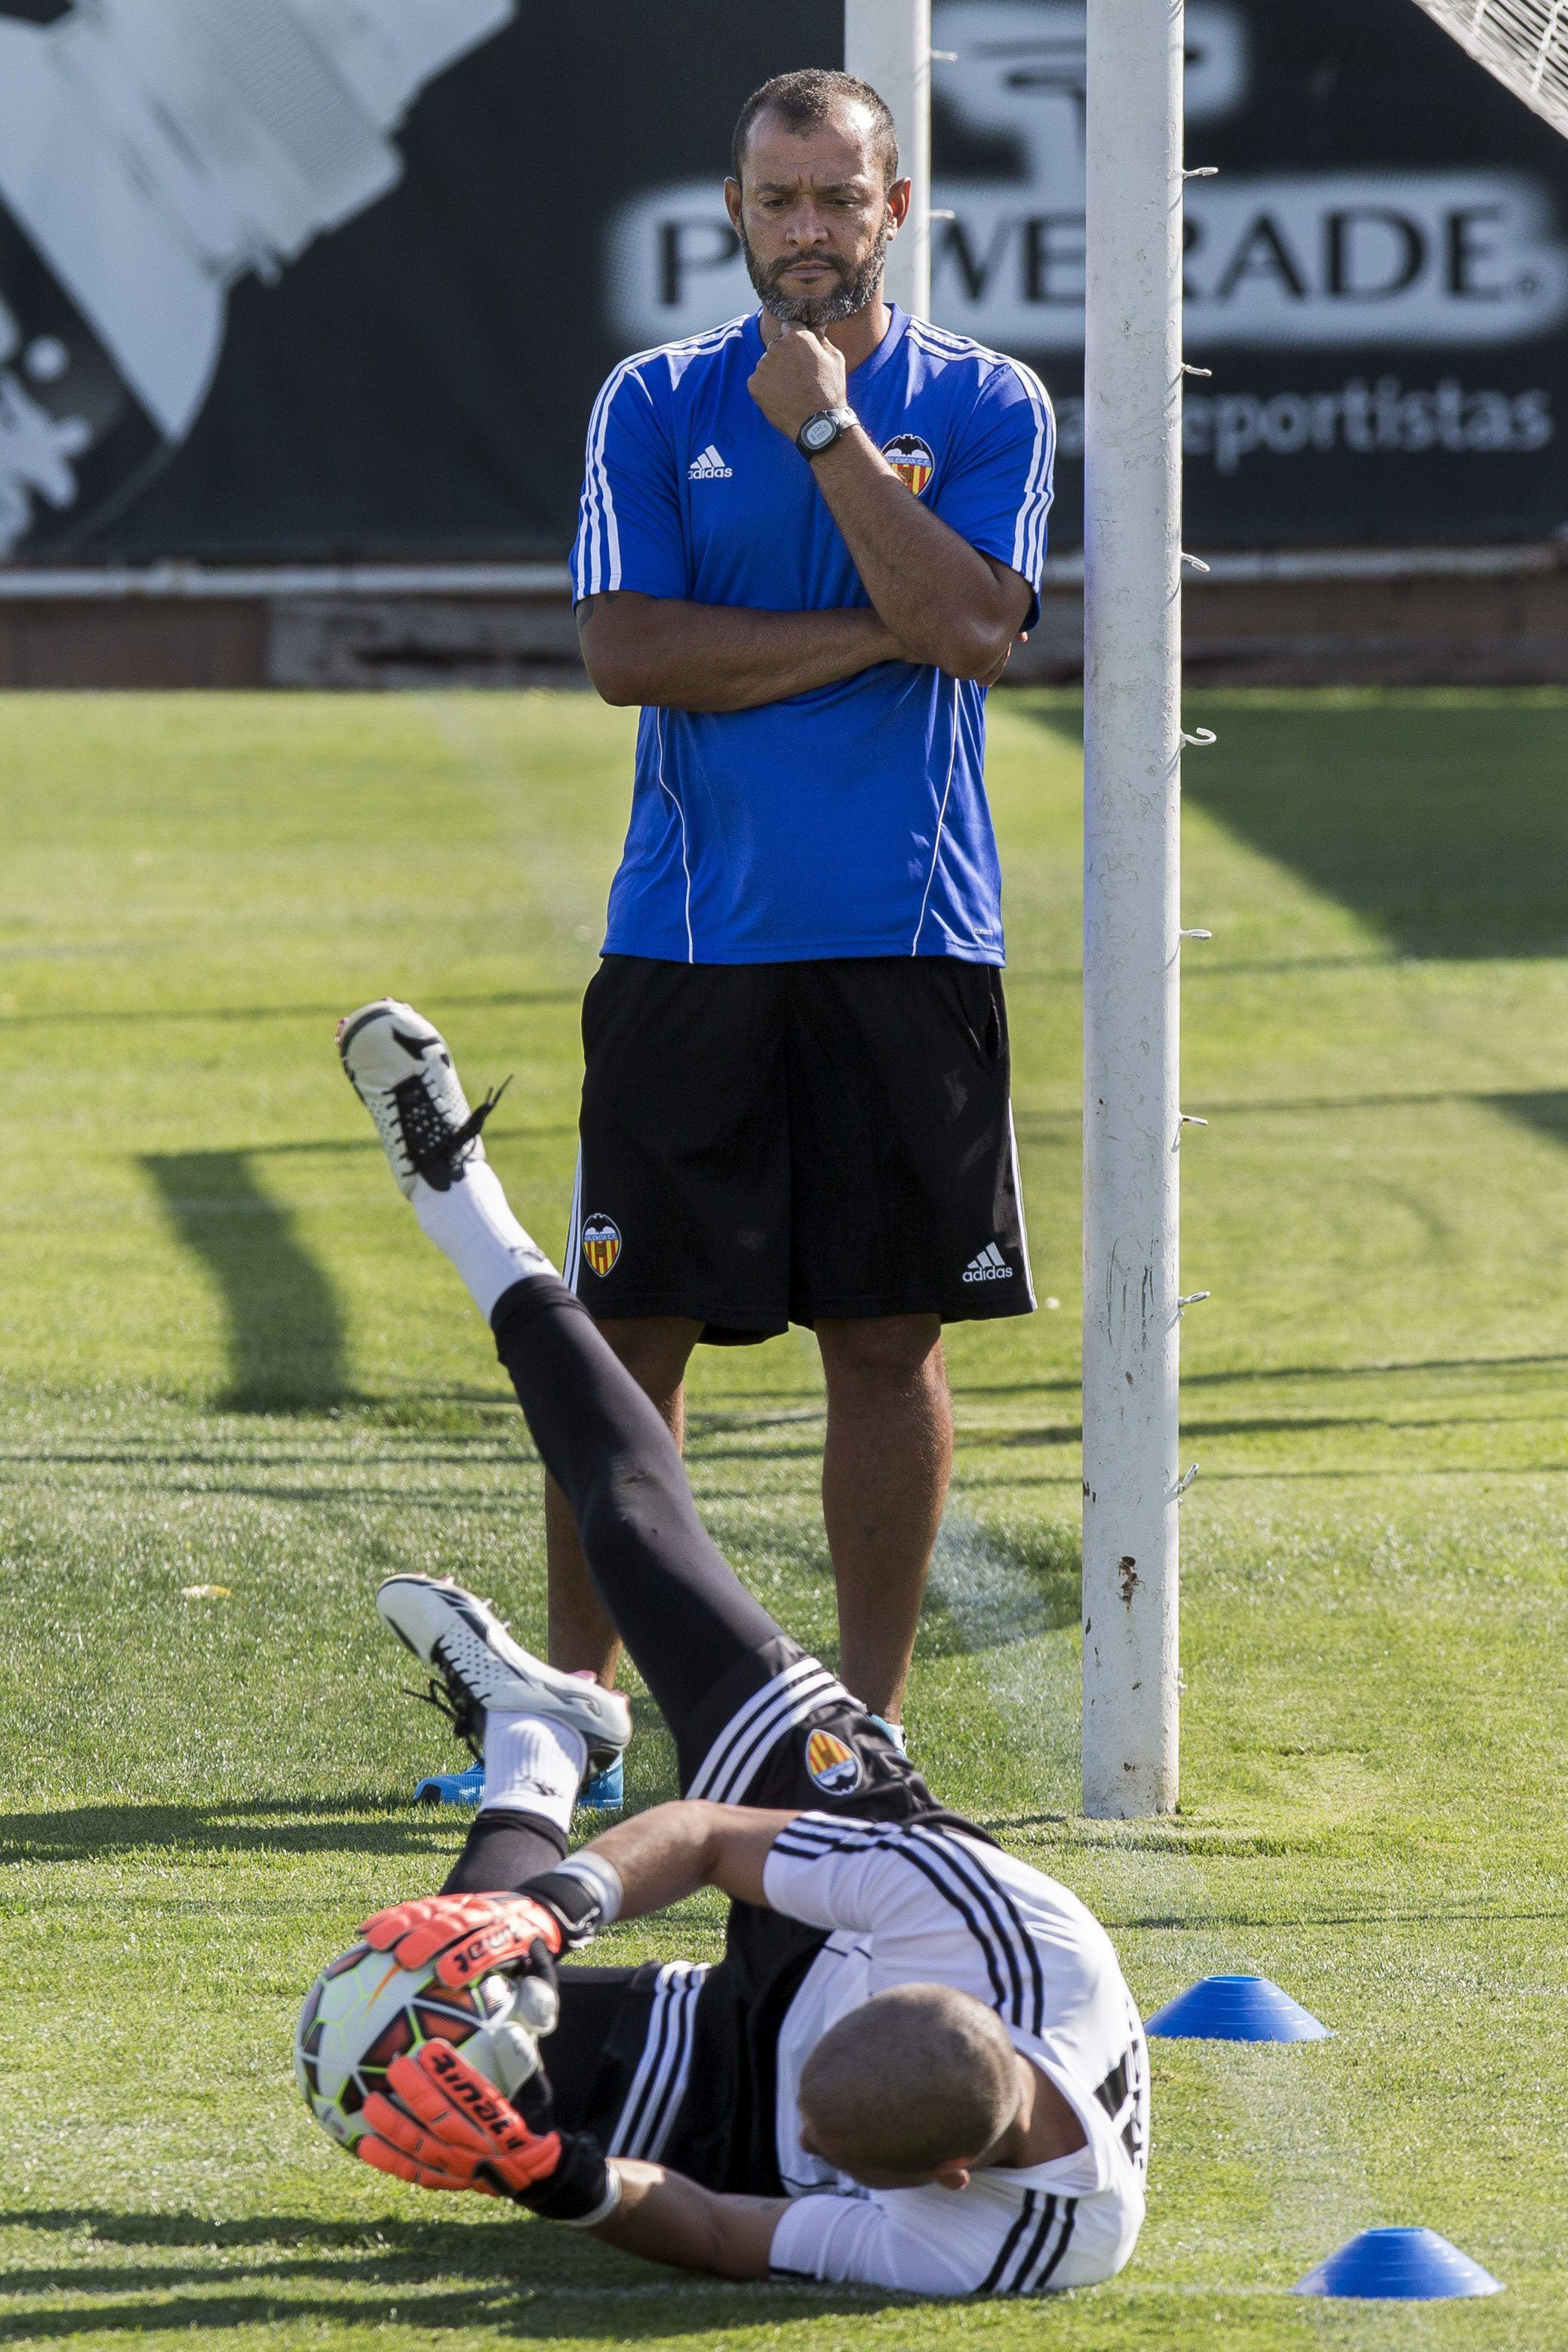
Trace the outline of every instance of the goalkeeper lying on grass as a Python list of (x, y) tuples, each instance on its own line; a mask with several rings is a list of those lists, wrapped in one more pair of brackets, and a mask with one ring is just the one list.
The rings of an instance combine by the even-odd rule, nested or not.
[[(520, 1648), (487, 1605), (448, 1582), (400, 1575), (380, 1590), (382, 1615), (439, 1680), (459, 1727), (484, 1750), (483, 1803), (444, 1894), (368, 1922), (364, 1941), (483, 2019), (509, 1977), (530, 1997), (513, 2009), (548, 2024), (548, 2088), (527, 2047), (509, 2101), (461, 2053), (462, 2021), (395, 2055), (353, 2122), (360, 2158), (422, 2187), (499, 2193), (641, 2255), (736, 2277), (854, 2281), (934, 2294), (1023, 2294), (1106, 2280), (1128, 2261), (1143, 2215), (1148, 2074), (1141, 2023), (1105, 1933), (1072, 1895), (940, 1807), (881, 1727), (745, 1591), (702, 1528), (666, 1426), (510, 1212), (440, 1036), (409, 1006), (384, 1001), (342, 1024), (340, 1051), (424, 1230), (450, 1257), (489, 1323), (541, 1455), (571, 1500), (596, 1587), (675, 1737), (684, 1798), (621, 1822), (568, 1858), (567, 1832), (579, 1783), (627, 1744), (630, 1717), (622, 1696), (545, 1666)], [(554, 1969), (610, 1919), (648, 1916), (708, 1885), (731, 1898), (723, 1961)]]

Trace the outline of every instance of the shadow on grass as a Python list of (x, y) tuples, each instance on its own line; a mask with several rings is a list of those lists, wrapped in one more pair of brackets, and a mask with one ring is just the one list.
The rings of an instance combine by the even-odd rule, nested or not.
[[(166, 1495), (310, 1506), (336, 1514), (348, 1506), (439, 1512), (452, 1510), (453, 1497), (450, 1489), (330, 1481), (331, 1465), (325, 1465), (321, 1486), (299, 1486), (268, 1483), (247, 1484), (226, 1477), (218, 1482), (170, 1478), (156, 1481), (157, 1492)], [(509, 1523), (516, 1521), (519, 1499), (510, 1495), (498, 1498), (463, 1496), (461, 1507), (465, 1517), (494, 1517)], [(124, 1492), (123, 1481), (106, 1479), (100, 1481), (83, 1478), (72, 1482), (73, 1492), (117, 1495)], [(261, 1413), (272, 1408), (260, 1399), (250, 1409)]]
[[(1496, 1413), (1426, 1414), (1417, 1420), (1399, 1419), (1384, 1414), (1263, 1415), (1210, 1419), (1183, 1416), (1183, 1438), (1195, 1440), (1207, 1437), (1266, 1435), (1370, 1428), (1445, 1427), (1476, 1422), (1489, 1426), (1497, 1417)], [(1010, 1449), (1073, 1446), (1082, 1442), (1081, 1423), (1066, 1423), (995, 1434), (975, 1434), (970, 1440), (974, 1445)]]
[[(1183, 967), (1183, 990), (1214, 980), (1328, 971), (1387, 970), (1395, 960), (1388, 950), (1364, 953), (1350, 952), (1227, 960), (1206, 950), (1203, 960)], [(1009, 994), (1027, 987), (1076, 989), (1081, 985), (1081, 963), (1046, 967), (1007, 966), (1006, 983)]]
[(362, 2273), (366, 2300), (362, 2304), (350, 2293), (318, 2297), (284, 2291), (148, 2296), (145, 2273), (128, 2268), (123, 2287), (140, 2299), (119, 2304), (89, 2304), (79, 2309), (17, 2312), (14, 2323), (0, 2323), (0, 2340), (33, 2343), (85, 2338), (96, 2342), (184, 2330), (193, 2344), (219, 2341), (224, 2331), (314, 2322), (324, 2330), (351, 2325), (379, 2327), (387, 2320), (386, 2288), (401, 2280), (411, 2300), (395, 2316), (431, 2331), (481, 2329), (508, 2339), (553, 2343), (581, 2333), (581, 2317), (608, 2305), (617, 2332), (617, 2341), (631, 2342), (673, 2337), (690, 2342), (695, 2317), (690, 2305), (702, 2301), (701, 2327), (802, 2319), (839, 2312), (863, 2314), (907, 2300), (890, 2295), (853, 2298), (759, 2285), (726, 2286), (721, 2283), (580, 2285), (556, 2290), (547, 2285), (506, 2287), (502, 2283), (450, 2293), (422, 2292), (414, 2267), (388, 2273), (368, 2263)]
[[(319, 1467), (336, 1472), (342, 1457), (330, 1439), (291, 1450), (268, 1433), (253, 1444), (247, 1433), (243, 1443), (204, 1450), (196, 1445), (172, 1445), (161, 1437), (141, 1441), (133, 1437), (110, 1446), (0, 1447), (0, 1464), (21, 1465), (233, 1470), (237, 1466), (289, 1469)], [(411, 1463), (420, 1467), (532, 1467), (533, 1459), (516, 1445), (491, 1443), (489, 1430), (477, 1436), (416, 1447), (400, 1444), (396, 1457), (400, 1465)]]
[(1568, 858), (1568, 708), (1499, 697), (1470, 704), (1303, 704), (1294, 709), (1227, 703), (1217, 724), (1218, 744), (1183, 767), (1187, 796), (1242, 839), (1369, 922), (1405, 955), (1447, 959), (1560, 955), (1568, 950), (1568, 908), (1562, 883)]
[(142, 1162), (181, 1244), (201, 1261), (221, 1295), (226, 1316), (229, 1386), (217, 1402), (220, 1410), (245, 1412), (328, 1407), (353, 1400), (346, 1371), (344, 1318), (331, 1279), (300, 1239), (293, 1213), (259, 1183), (248, 1150), (142, 1156)]
[[(349, 1790), (330, 1798), (291, 1797), (198, 1805), (88, 1805), (32, 1813), (11, 1811), (0, 1819), (0, 1865), (30, 1862), (71, 1863), (149, 1849), (182, 1850), (194, 1854), (267, 1851), (296, 1854), (350, 1852), (392, 1855), (429, 1853), (434, 1873), (444, 1876), (451, 1841), (465, 1832), (474, 1817), (466, 1808), (413, 1805), (411, 1783), (405, 1790)], [(638, 1691), (629, 1696), (637, 1752), (633, 1810), (669, 1801), (679, 1794), (675, 1746), (652, 1698)], [(586, 1815), (579, 1820), (579, 1837), (606, 1824)]]
[(225, 2265), (90, 2263), (6, 2276), (8, 2293), (116, 2294), (126, 2299), (59, 2310), (13, 2310), (0, 2336), (36, 2340), (187, 2329), (195, 2343), (229, 2329), (311, 2319), (336, 2324), (385, 2320), (389, 2295), (408, 2295), (399, 2316), (416, 2327), (500, 2329), (523, 2339), (548, 2341), (604, 2326), (628, 2342), (690, 2335), (693, 2327), (784, 2325), (792, 2319), (911, 2305), (917, 2299), (884, 2292), (732, 2283), (653, 2268), (579, 2236), (510, 2221), (333, 2222), (289, 2214), (223, 2221), (194, 2214), (71, 2209), (0, 2211), (0, 2226), (141, 2250), (193, 2248), (243, 2260)]
[[(11, 1026), (121, 1023), (144, 1029), (153, 1024), (244, 1024), (248, 1027), (266, 1021), (306, 1020), (336, 1023), (347, 1008), (343, 1004), (314, 1003), (192, 1007), (149, 1007), (110, 1011), (99, 1007), (21, 1013), (10, 1016)], [(441, 1017), (458, 1009), (578, 1007), (582, 990), (571, 988), (449, 996), (443, 994), (437, 1001)]]
[[(1400, 1926), (1436, 1927), (1451, 1933), (1470, 1925), (1482, 1929), (1500, 1924), (1556, 1922), (1567, 1916), (1562, 1907), (1458, 1911), (1441, 1904), (1422, 1909), (1368, 1907), (1315, 1911), (1305, 1909), (1294, 1899), (1271, 1907), (1262, 1906), (1229, 1913), (1215, 1910), (1129, 1913), (1101, 1919), (1108, 1927), (1122, 1931), (1178, 1932), (1232, 1930), (1276, 1930), (1283, 1927), (1306, 1932)], [(1257, 1842), (1241, 1853), (1207, 1853), (1206, 1859), (1221, 1862), (1296, 1855), (1327, 1849), (1332, 1831), (1317, 1840), (1305, 1839), (1298, 1843)]]
[[(1395, 1091), (1330, 1097), (1260, 1097), (1234, 1100), (1205, 1096), (1205, 1115), (1210, 1118), (1345, 1116), (1364, 1111), (1401, 1113), (1468, 1107), (1497, 1112), (1518, 1120), (1556, 1143), (1568, 1145), (1568, 1090), (1514, 1091), (1466, 1088), (1420, 1092)], [(1081, 1128), (1081, 1112), (1076, 1109), (1017, 1115), (1016, 1131), (1028, 1143), (1059, 1141), (1062, 1132)]]
[[(1516, 1423), (1561, 1418), (1561, 1409), (1555, 1400), (1545, 1400), (1537, 1412), (1502, 1415), (1496, 1410), (1396, 1415), (1389, 1412), (1300, 1415), (1260, 1415), (1210, 1419), (1184, 1414), (1181, 1426), (1184, 1442), (1222, 1438), (1315, 1433), (1328, 1432), (1438, 1430), (1470, 1426), (1495, 1427), (1502, 1417)], [(1076, 1445), (1081, 1442), (1081, 1425), (1063, 1425), (993, 1434), (973, 1433), (970, 1442), (974, 1447), (1010, 1450)]]
[(1568, 1145), (1568, 1089), (1534, 1092), (1500, 1093), (1486, 1098), (1497, 1107), (1556, 1143)]
[[(1184, 795), (1252, 848), (1299, 875), (1313, 890), (1347, 907), (1404, 955), (1440, 959), (1554, 956), (1568, 953), (1568, 900), (1562, 881), (1568, 866), (1568, 704), (1500, 693), (1447, 700), (1405, 698), (1332, 702), (1312, 696), (1251, 700), (1205, 691), (1202, 717), (1217, 730), (1217, 743), (1183, 761)], [(1058, 739), (1079, 740), (1082, 716), (1074, 707), (1042, 707), (1028, 715)]]
[[(1363, 1363), (1304, 1363), (1264, 1364), (1205, 1372), (1183, 1372), (1183, 1388), (1242, 1386), (1266, 1381), (1324, 1381), (1376, 1380), (1426, 1373), (1527, 1371), (1568, 1367), (1568, 1350), (1410, 1359), (1394, 1358)], [(962, 1401), (969, 1398), (1077, 1391), (1080, 1384), (1077, 1373), (1033, 1379), (1012, 1379), (988, 1383), (968, 1379), (954, 1380), (954, 1393)]]
[(200, 1806), (149, 1804), (82, 1806), (39, 1813), (8, 1812), (0, 1825), (0, 1864), (33, 1861), (71, 1862), (153, 1848), (182, 1849), (194, 1853), (269, 1850), (297, 1853), (353, 1851), (394, 1854), (427, 1850), (432, 1831), (467, 1827), (468, 1814), (448, 1808), (413, 1809), (406, 1797), (353, 1790), (330, 1800), (301, 1798)]

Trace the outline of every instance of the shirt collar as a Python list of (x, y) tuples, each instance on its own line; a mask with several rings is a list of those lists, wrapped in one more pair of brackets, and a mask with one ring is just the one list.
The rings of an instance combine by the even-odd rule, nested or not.
[[(870, 383), (887, 364), (901, 341), (909, 323), (908, 317), (896, 303), (889, 303), (889, 323), (880, 342), (859, 365), (848, 373), (847, 387), (852, 403), (857, 391)], [(754, 359), (760, 359), (764, 349), (760, 328), (761, 308), (751, 314), (746, 324), (746, 336)]]

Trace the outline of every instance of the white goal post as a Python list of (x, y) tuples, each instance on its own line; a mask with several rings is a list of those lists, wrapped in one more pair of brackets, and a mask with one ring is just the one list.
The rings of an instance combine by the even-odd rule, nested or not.
[[(1121, 1819), (1174, 1811), (1178, 1794), (1177, 1511), (1178, 1372), (1177, 1141), (1183, 0), (1087, 0), (1083, 1452), (1083, 1804), (1087, 1813)], [(893, 112), (922, 209), (929, 178), (930, 0), (845, 0), (846, 68), (880, 89)], [(929, 231), (924, 212), (889, 250), (889, 286), (905, 308), (922, 312), (929, 298)]]
[(1128, 1818), (1173, 1812), (1178, 1800), (1178, 1279), (1181, 424), (1184, 0), (1088, 0), (1086, 87), (1084, 1097), (1082, 1805), (1094, 1817)]

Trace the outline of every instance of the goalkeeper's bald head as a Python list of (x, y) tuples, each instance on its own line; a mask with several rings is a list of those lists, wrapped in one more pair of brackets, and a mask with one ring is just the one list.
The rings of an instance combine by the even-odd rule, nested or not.
[(944, 1985), (916, 1983), (882, 1993), (840, 2020), (813, 2048), (801, 2074), (799, 2104), (807, 2146), (842, 2171), (875, 2188), (930, 2178), (946, 2168), (971, 2165), (993, 2149), (1017, 2116), (1021, 2094), (1019, 2063), (1005, 2029), (994, 2012), (968, 1994)]

